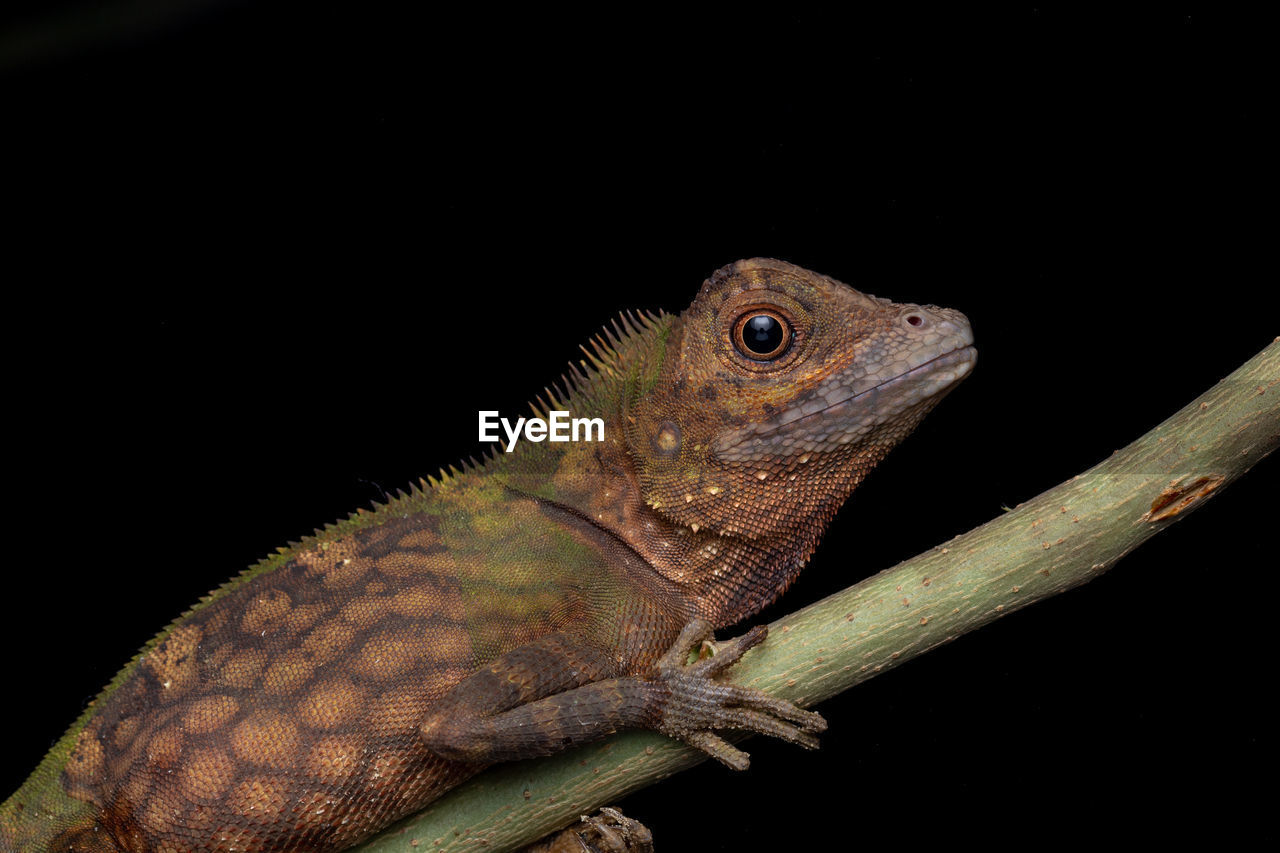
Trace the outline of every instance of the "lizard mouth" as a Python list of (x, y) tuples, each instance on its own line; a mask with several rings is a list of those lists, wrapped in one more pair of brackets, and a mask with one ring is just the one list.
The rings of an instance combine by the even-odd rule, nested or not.
[[(902, 396), (893, 395), (900, 405), (893, 408), (896, 412), (916, 402), (936, 395), (968, 374), (976, 360), (976, 350), (970, 345), (949, 351), (903, 373), (841, 399), (806, 414), (803, 407), (793, 410), (802, 414), (787, 420), (784, 412), (778, 423), (757, 435), (768, 435), (792, 425), (802, 425), (807, 421), (827, 418), (844, 407), (864, 404), (867, 411), (886, 415), (891, 413), (882, 411), (878, 398), (887, 393), (902, 391)], [(951, 375), (943, 375), (944, 371)]]
[(824, 393), (819, 393), (763, 422), (738, 429), (719, 438), (715, 447), (717, 454), (726, 461), (747, 460), (780, 453), (801, 453), (827, 450), (859, 440), (880, 425), (914, 406), (927, 403), (920, 417), (971, 371), (976, 361), (976, 351), (972, 345), (962, 345), (932, 358), (900, 374), (863, 388), (837, 385)]

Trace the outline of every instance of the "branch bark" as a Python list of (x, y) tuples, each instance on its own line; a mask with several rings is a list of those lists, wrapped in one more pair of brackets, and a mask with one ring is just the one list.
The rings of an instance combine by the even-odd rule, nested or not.
[[(976, 529), (773, 623), (767, 643), (746, 655), (732, 670), (734, 680), (809, 706), (1014, 611), (1095, 578), (1143, 541), (1186, 515), (1280, 445), (1280, 343), (1279, 339), (1164, 423), (1098, 465)], [(627, 732), (591, 746), (546, 759), (508, 764), (489, 770), (357, 849), (363, 853), (408, 853), (415, 850), (496, 851), (516, 848), (649, 784), (699, 763), (705, 757), (684, 745), (651, 732)]]

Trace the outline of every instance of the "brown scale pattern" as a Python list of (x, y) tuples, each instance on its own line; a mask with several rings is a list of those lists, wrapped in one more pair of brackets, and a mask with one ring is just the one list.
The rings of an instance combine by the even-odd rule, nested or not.
[[(252, 579), (213, 608), (198, 611), (156, 647), (83, 730), (63, 776), (66, 789), (102, 807), (101, 821), (131, 850), (219, 850), (340, 849), (426, 801), (475, 769), (444, 762), (425, 750), (416, 728), (429, 706), (475, 667), (456, 589), (450, 594), (452, 565), (421, 516), (297, 554), (284, 568)], [(375, 541), (395, 534), (399, 539), (388, 547)]]

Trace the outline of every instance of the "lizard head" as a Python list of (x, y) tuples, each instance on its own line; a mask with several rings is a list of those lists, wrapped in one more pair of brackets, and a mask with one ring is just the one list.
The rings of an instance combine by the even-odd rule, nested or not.
[(754, 258), (725, 266), (707, 280), (692, 304), (672, 325), (662, 355), (640, 373), (630, 396), (625, 427), (645, 503), (680, 525), (752, 540), (781, 535), (802, 538), (803, 561), (832, 515), (866, 474), (970, 371), (976, 358), (968, 321), (956, 310), (899, 303), (863, 294), (835, 280), (780, 261)]

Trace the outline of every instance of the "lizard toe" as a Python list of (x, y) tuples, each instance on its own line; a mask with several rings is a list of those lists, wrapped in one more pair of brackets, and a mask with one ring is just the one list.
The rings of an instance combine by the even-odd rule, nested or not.
[(749, 754), (735, 747), (711, 731), (697, 731), (683, 737), (684, 742), (703, 752), (732, 769), (741, 771), (749, 768), (750, 762)]
[(731, 685), (732, 700), (736, 705), (765, 713), (795, 724), (800, 730), (811, 733), (820, 733), (826, 731), (827, 723), (820, 713), (802, 709), (790, 701), (772, 696), (757, 689)]

